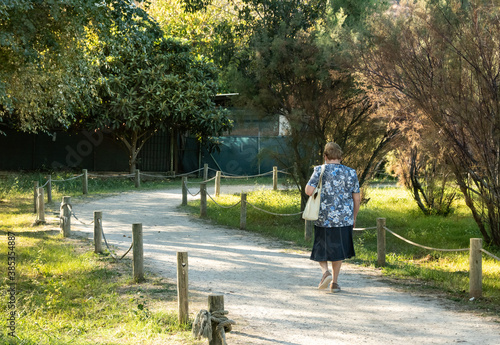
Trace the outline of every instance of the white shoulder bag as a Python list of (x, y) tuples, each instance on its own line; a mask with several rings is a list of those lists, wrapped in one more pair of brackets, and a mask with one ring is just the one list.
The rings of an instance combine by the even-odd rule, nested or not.
[(318, 184), (313, 193), (308, 199), (304, 210), (302, 216), (303, 219), (313, 221), (318, 219), (320, 207), (321, 199), (322, 178), (325, 168), (325, 163), (322, 166)]

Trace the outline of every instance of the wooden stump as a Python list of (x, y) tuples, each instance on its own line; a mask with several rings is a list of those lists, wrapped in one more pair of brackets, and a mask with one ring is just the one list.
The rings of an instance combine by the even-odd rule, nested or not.
[(133, 277), (135, 282), (140, 282), (144, 281), (144, 265), (143, 246), (142, 223), (137, 223), (132, 225), (133, 249)]
[[(224, 296), (222, 295), (209, 295), (208, 298), (208, 304), (209, 312), (212, 313), (216, 311), (223, 311), (224, 309)], [(212, 322), (212, 339), (213, 340), (209, 341), (209, 345), (221, 345), (223, 344), (216, 330), (217, 324), (216, 324)]]
[(386, 223), (386, 219), (384, 218), (377, 218), (377, 254), (378, 258), (377, 262), (380, 267), (384, 267), (386, 262), (386, 233), (385, 229)]
[(482, 251), (481, 253), (482, 245), (482, 238), (470, 238), (470, 247), (469, 270), (470, 268), (469, 277), (469, 296), (476, 298), (482, 297)]
[(63, 233), (63, 237), (70, 237), (71, 233), (71, 201), (71, 197), (65, 195), (62, 199), (60, 212), (61, 222), (61, 228)]
[(188, 252), (177, 252), (177, 281), (178, 303), (178, 319), (180, 324), (187, 324), (189, 317), (189, 311), (188, 288)]
[(98, 211), (94, 211), (94, 239), (95, 253), (98, 254), (102, 253), (102, 212)]
[(246, 193), (242, 193), (241, 196), (241, 200), (240, 219), (240, 228), (241, 230), (245, 230), (246, 228), (247, 208), (247, 195)]

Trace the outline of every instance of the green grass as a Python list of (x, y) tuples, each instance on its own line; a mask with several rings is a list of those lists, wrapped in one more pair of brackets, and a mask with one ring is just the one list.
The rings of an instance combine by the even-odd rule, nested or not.
[[(452, 249), (469, 247), (470, 238), (480, 238), (481, 235), (462, 200), (457, 200), (454, 205), (452, 214), (446, 217), (438, 216), (425, 216), (418, 208), (408, 192), (401, 188), (367, 188), (369, 202), (361, 207), (356, 226), (360, 228), (376, 226), (376, 218), (386, 218), (386, 227), (396, 233), (416, 243), (433, 248)], [(386, 267), (382, 268), (383, 274), (390, 279), (446, 294), (454, 300), (468, 301), (468, 252), (444, 252), (427, 250), (408, 244), (387, 232), (386, 257)], [(312, 243), (304, 240), (304, 224), (299, 216), (286, 217), (272, 216), (248, 206), (246, 229), (277, 239), (283, 240), (310, 250)], [(248, 202), (262, 209), (281, 214), (295, 213), (299, 211), (299, 196), (297, 191), (284, 191), (260, 190), (253, 192), (249, 192), (247, 198)], [(500, 316), (500, 262), (483, 255), (483, 298), (475, 302), (477, 306), (492, 310)], [(355, 232), (355, 241), (356, 257), (349, 261), (364, 266), (377, 267), (377, 239), (376, 230)], [(220, 207), (208, 199), (208, 218), (217, 223), (238, 228), (240, 219), (240, 206), (228, 209)], [(236, 204), (240, 199), (240, 195), (222, 195), (216, 199), (218, 204), (226, 207)], [(194, 213), (199, 213), (199, 201), (192, 201), (186, 208)], [(499, 248), (485, 248), (499, 257), (500, 252)]]
[[(190, 324), (180, 325), (174, 312), (165, 305), (176, 298), (175, 286), (157, 278), (149, 277), (147, 284), (134, 284), (131, 279), (131, 262), (118, 263), (106, 256), (93, 254), (90, 243), (77, 240), (69, 240), (48, 232), (35, 231), (27, 232), (13, 231), (16, 235), (16, 274), (17, 278), (16, 291), (16, 338), (6, 335), (7, 331), (4, 326), (0, 335), (1, 343), (12, 344), (154, 344), (164, 343), (175, 338), (190, 339)], [(7, 262), (6, 236), (4, 235), (0, 257), (0, 262)], [(6, 278), (3, 276), (1, 288), (5, 295), (9, 286)], [(2, 316), (7, 314), (7, 303), (1, 303)]]
[[(176, 287), (165, 280), (149, 275), (146, 283), (136, 284), (132, 281), (130, 258), (117, 263), (107, 255), (97, 255), (93, 253), (93, 246), (88, 241), (80, 239), (63, 239), (53, 226), (30, 227), (35, 218), (33, 214), (32, 181), (36, 174), (19, 177), (10, 174), (0, 179), (0, 260), (7, 269), (8, 233), (15, 234), (16, 303), (15, 308), (16, 324), (15, 337), (8, 335), (9, 329), (5, 327), (8, 314), (9, 279), (6, 273), (0, 276), (0, 290), (3, 301), (0, 305), (0, 314), (4, 321), (0, 333), (0, 344), (11, 344), (55, 345), (64, 344), (163, 344), (167, 343), (190, 344), (201, 344), (191, 336), (191, 321), (187, 324), (179, 324), (176, 311), (172, 306), (176, 300)], [(95, 193), (117, 192), (126, 189), (134, 189), (134, 182), (104, 182), (95, 182)], [(54, 188), (55, 195), (80, 195), (81, 185), (75, 186), (62, 189)], [(169, 185), (163, 181), (149, 186), (147, 182), (142, 188), (163, 188)], [(170, 183), (181, 185), (179, 180)]]

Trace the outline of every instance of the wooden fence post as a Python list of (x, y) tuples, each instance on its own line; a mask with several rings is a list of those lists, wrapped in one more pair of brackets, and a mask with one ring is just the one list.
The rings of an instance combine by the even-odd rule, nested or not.
[(61, 228), (63, 233), (63, 237), (70, 237), (71, 233), (71, 211), (70, 207), (71, 203), (71, 197), (65, 195), (62, 199), (61, 208), (60, 207)]
[(141, 170), (137, 169), (135, 171), (135, 186), (136, 188), (140, 188), (141, 182), (140, 175), (140, 171)]
[(189, 312), (188, 289), (188, 252), (177, 252), (177, 281), (178, 303), (178, 319), (180, 324), (186, 324), (189, 319)]
[(220, 194), (220, 190), (221, 176), (221, 171), (217, 171), (216, 173), (215, 186), (215, 195), (217, 198)]
[(276, 191), (277, 191), (278, 181), (278, 173), (277, 166), (273, 166), (273, 190)]
[(47, 185), (47, 203), (52, 203), (52, 182), (50, 173), (47, 177), (48, 180)]
[(205, 182), (208, 178), (208, 165), (206, 162), (204, 165), (203, 178), (203, 179)]
[(182, 179), (182, 206), (186, 206), (187, 204), (187, 176), (183, 176)]
[(482, 238), (470, 238), (470, 247), (469, 270), (470, 268), (469, 277), (469, 296), (471, 297), (478, 298), (482, 296), (482, 251), (481, 253), (482, 245)]
[[(212, 313), (216, 311), (224, 311), (224, 296), (222, 295), (209, 295), (208, 298), (208, 308), (210, 313)], [(217, 323), (212, 322), (212, 339), (213, 340), (209, 341), (209, 345), (221, 345), (223, 344), (217, 333), (216, 326), (217, 328)]]
[(36, 224), (45, 224), (45, 217), (44, 198), (44, 190), (43, 186), (38, 188), (37, 205), (37, 217)]
[(204, 183), (200, 183), (200, 217), (202, 217), (202, 218), (207, 216), (207, 201), (206, 182)]
[(304, 238), (306, 241), (310, 241), (312, 238), (312, 236), (314, 225), (313, 221), (305, 220), (305, 229)]
[(386, 219), (384, 218), (377, 218), (377, 252), (378, 260), (377, 262), (379, 266), (384, 267), (386, 263), (386, 233), (385, 229), (386, 223)]
[(135, 282), (140, 282), (144, 281), (144, 265), (143, 246), (142, 223), (137, 223), (132, 225), (133, 254), (133, 277)]
[(84, 196), (88, 194), (88, 173), (87, 169), (83, 169), (82, 186)]
[(241, 193), (241, 199), (240, 218), (240, 228), (241, 230), (245, 230), (246, 229), (247, 209), (247, 194), (245, 193)]
[(100, 211), (94, 211), (94, 239), (95, 253), (98, 254), (102, 253), (102, 212)]
[(34, 211), (33, 213), (37, 214), (37, 204), (38, 194), (39, 182), (37, 181), (33, 181), (34, 187), (34, 196), (33, 200), (34, 204)]

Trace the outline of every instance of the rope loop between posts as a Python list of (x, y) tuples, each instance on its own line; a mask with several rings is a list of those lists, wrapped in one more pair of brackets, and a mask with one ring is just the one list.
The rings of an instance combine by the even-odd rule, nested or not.
[(53, 182), (64, 182), (76, 179), (81, 177), (85, 175), (84, 174), (80, 174), (80, 175), (75, 176), (71, 178), (60, 180), (50, 180)]
[(377, 227), (369, 227), (365, 228), (353, 228), (353, 231), (363, 231), (377, 229)]
[(297, 213), (289, 214), (280, 214), (271, 212), (258, 207), (252, 204), (247, 201), (247, 204), (253, 207), (258, 210), (268, 214), (279, 216), (295, 216), (299, 215), (303, 213), (303, 211)]
[(135, 174), (116, 175), (108, 175), (90, 174), (89, 172), (88, 176), (90, 177), (105, 178), (128, 178), (135, 177)]
[(71, 208), (71, 212), (70, 210), (72, 216), (79, 222), (83, 225), (90, 225), (94, 223), (94, 221), (92, 221), (89, 223), (85, 223), (79, 219), (76, 215), (72, 210)]
[(498, 261), (500, 261), (500, 258), (491, 253), (484, 249), (481, 249), (482, 252), (495, 259)]
[(225, 173), (221, 172), (221, 176), (225, 178), (234, 179), (246, 179), (250, 178), (267, 176), (268, 175), (273, 174), (273, 170), (269, 172), (256, 175), (250, 175), (244, 176), (246, 175), (239, 175), (241, 176)]
[(236, 204), (229, 206), (225, 206), (221, 205), (215, 201), (213, 197), (208, 193), (207, 194), (214, 203), (218, 206), (225, 209), (229, 209), (234, 207), (240, 204), (241, 202), (241, 200), (236, 203)]
[(224, 345), (227, 345), (225, 334), (232, 330), (232, 325), (236, 324), (236, 322), (227, 318), (228, 311), (215, 311), (211, 313), (208, 311), (202, 309), (197, 315), (193, 324), (193, 334), (197, 340), (202, 337), (207, 338), (210, 342), (212, 339), (212, 331), (213, 333), (212, 322), (216, 326), (216, 330), (217, 334)]
[(184, 186), (185, 186), (187, 192), (192, 196), (193, 196), (193, 197), (198, 195), (199, 193), (200, 195), (201, 190), (200, 190), (195, 194), (191, 193), (191, 192), (188, 187), (186, 183), (187, 182), (184, 182)]
[(413, 245), (424, 249), (437, 251), (450, 252), (469, 251), (470, 249), (471, 248), (453, 249), (442, 249), (429, 247), (418, 244), (407, 239), (395, 233), (386, 227), (384, 225), (384, 229), (392, 234), (398, 238), (408, 243)]
[(133, 240), (128, 250), (119, 258), (116, 257), (109, 246), (104, 233), (102, 224), (102, 220), (98, 219), (98, 225), (101, 231), (101, 233), (107, 248), (111, 256), (116, 260), (122, 260), (130, 251), (133, 247)]

